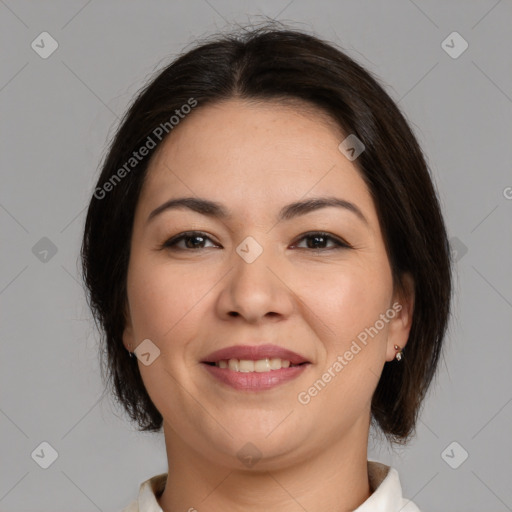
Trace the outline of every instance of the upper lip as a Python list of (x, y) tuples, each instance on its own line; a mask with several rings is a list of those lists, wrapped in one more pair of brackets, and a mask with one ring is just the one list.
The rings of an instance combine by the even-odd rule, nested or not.
[(309, 362), (306, 358), (297, 353), (279, 346), (271, 344), (266, 344), (262, 345), (236, 345), (217, 350), (209, 354), (202, 362), (205, 363), (215, 363), (221, 360), (237, 359), (252, 360), (261, 360), (267, 358), (279, 358), (283, 360), (289, 360), (291, 364), (299, 364)]

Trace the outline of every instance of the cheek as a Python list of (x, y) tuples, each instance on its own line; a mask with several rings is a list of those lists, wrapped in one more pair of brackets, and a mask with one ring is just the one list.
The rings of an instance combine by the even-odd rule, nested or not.
[(330, 329), (325, 331), (333, 345), (339, 345), (340, 350), (349, 341), (355, 338), (360, 332), (374, 324), (389, 307), (392, 290), (391, 278), (386, 266), (352, 265), (332, 269), (327, 273), (306, 273), (301, 280), (304, 300), (315, 313)]
[(179, 341), (176, 337), (179, 333), (179, 338), (186, 338), (187, 325), (193, 324), (198, 325), (194, 319), (194, 310), (199, 311), (199, 304), (202, 298), (212, 286), (207, 279), (203, 279), (197, 272), (193, 273), (165, 264), (134, 258), (128, 276), (128, 292), (130, 308), (135, 335), (140, 339), (149, 338), (159, 345), (163, 345), (166, 339), (173, 339), (174, 344)]
[[(309, 383), (310, 387), (302, 389), (299, 402), (309, 401), (305, 411), (309, 414), (333, 418), (332, 424), (334, 429), (339, 428), (339, 421), (347, 428), (356, 416), (369, 411), (371, 399), (379, 380), (386, 352), (387, 323), (382, 324), (381, 317), (388, 310), (391, 296), (391, 279), (383, 269), (376, 269), (351, 266), (320, 279), (316, 276), (317, 285), (314, 289), (310, 284), (306, 286), (305, 301), (314, 311), (316, 317), (317, 335), (322, 343), (324, 351), (320, 358), (318, 371)], [(313, 276), (308, 276), (303, 282), (312, 280)], [(375, 330), (376, 321), (381, 328)]]

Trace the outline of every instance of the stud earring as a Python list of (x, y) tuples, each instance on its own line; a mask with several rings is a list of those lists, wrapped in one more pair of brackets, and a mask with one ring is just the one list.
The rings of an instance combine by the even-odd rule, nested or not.
[(402, 357), (402, 352), (401, 348), (397, 345), (394, 345), (394, 349), (398, 351), (395, 357), (397, 361), (400, 361)]

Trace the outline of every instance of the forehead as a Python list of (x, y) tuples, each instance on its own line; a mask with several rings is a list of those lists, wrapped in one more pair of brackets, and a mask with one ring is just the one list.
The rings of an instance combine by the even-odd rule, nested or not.
[(145, 210), (156, 206), (172, 197), (197, 195), (228, 204), (230, 208), (243, 214), (264, 210), (278, 209), (284, 203), (310, 196), (335, 195), (358, 203), (371, 219), (375, 214), (370, 194), (356, 166), (339, 151), (338, 146), (345, 136), (333, 120), (322, 111), (311, 105), (297, 104), (284, 105), (276, 102), (250, 102), (239, 100), (231, 100), (198, 108), (176, 126), (151, 159), (146, 180), (140, 199)]

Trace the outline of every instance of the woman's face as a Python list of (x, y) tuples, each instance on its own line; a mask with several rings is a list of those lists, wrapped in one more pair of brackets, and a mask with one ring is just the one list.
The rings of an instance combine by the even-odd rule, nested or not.
[[(345, 137), (319, 114), (307, 114), (273, 103), (250, 104), (236, 99), (198, 109), (176, 127), (152, 159), (135, 214), (128, 275), (128, 320), (124, 336), (125, 347), (138, 352), (140, 373), (152, 401), (163, 416), (167, 441), (223, 465), (240, 468), (247, 455), (263, 456), (257, 468), (294, 462), (338, 443), (360, 441), (366, 448), (371, 400), (385, 362), (395, 358), (394, 344), (405, 346), (410, 326), (410, 311), (402, 298), (393, 294), (391, 271), (372, 198), (354, 164), (337, 148)], [(264, 355), (275, 356), (279, 352), (244, 354), (239, 359), (260, 360), (255, 366), (243, 360), (236, 372), (236, 360), (228, 368), (212, 367), (209, 355), (221, 348), (247, 346), (275, 345), (300, 355), (307, 363), (296, 368), (268, 369)], [(169, 200), (187, 197), (218, 203), (227, 214), (223, 218), (184, 207), (164, 209), (151, 216), (152, 212)], [(280, 212), (291, 203), (327, 197), (345, 201), (347, 205), (293, 210), (281, 217)], [(195, 231), (173, 245), (165, 243), (178, 234)]]

